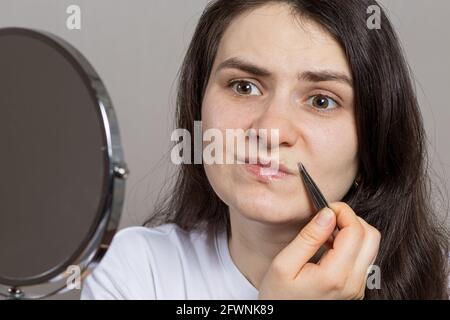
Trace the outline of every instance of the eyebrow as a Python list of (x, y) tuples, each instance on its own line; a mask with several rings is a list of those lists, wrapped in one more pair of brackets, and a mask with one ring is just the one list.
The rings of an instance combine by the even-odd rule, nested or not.
[[(320, 82), (331, 81), (340, 82), (348, 85), (353, 87), (353, 82), (350, 77), (343, 73), (331, 70), (321, 70), (317, 71), (305, 71), (299, 74), (298, 79), (310, 82)], [(230, 58), (220, 63), (216, 70), (216, 73), (223, 69), (237, 69), (253, 75), (263, 77), (267, 77), (271, 76), (271, 72), (266, 69), (245, 61), (238, 58)]]

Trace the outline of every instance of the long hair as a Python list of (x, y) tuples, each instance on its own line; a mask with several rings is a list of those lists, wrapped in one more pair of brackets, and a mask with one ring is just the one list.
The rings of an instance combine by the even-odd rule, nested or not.
[[(176, 126), (194, 132), (194, 120), (201, 120), (201, 110), (203, 97), (220, 40), (227, 27), (234, 18), (247, 11), (272, 2), (289, 4), (294, 14), (311, 19), (325, 28), (344, 49), (354, 79), (355, 111), (358, 138), (359, 172), (359, 187), (350, 189), (341, 201), (348, 203), (356, 213), (380, 231), (382, 235), (379, 251), (375, 264), (381, 268), (381, 290), (366, 290), (365, 299), (447, 299), (448, 234), (444, 227), (437, 222), (437, 215), (431, 203), (431, 184), (423, 123), (408, 66), (405, 60), (397, 37), (385, 13), (381, 10), (382, 23), (380, 29), (368, 29), (366, 22), (368, 17), (367, 8), (378, 3), (370, 0), (246, 0), (217, 0), (209, 3), (201, 16), (181, 68), (178, 83)], [(144, 225), (151, 226), (171, 221), (187, 231), (202, 226), (213, 232), (219, 229), (230, 228), (228, 207), (215, 193), (208, 181), (202, 164), (182, 164), (172, 188), (165, 199), (159, 203), (154, 213)]]

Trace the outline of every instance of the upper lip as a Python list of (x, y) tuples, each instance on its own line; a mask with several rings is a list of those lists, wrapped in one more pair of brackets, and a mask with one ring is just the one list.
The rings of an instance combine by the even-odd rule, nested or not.
[(256, 159), (252, 159), (251, 163), (249, 157), (245, 157), (244, 159), (237, 159), (239, 160), (243, 163), (248, 164), (253, 164), (269, 168), (274, 166), (278, 163), (278, 171), (281, 172), (293, 175), (297, 175), (299, 174), (297, 170), (293, 170), (287, 165), (282, 162), (268, 159), (264, 159), (264, 160), (259, 157)]

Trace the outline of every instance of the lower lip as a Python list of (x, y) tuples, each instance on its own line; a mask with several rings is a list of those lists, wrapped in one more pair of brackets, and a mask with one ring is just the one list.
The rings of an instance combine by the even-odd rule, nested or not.
[(243, 164), (242, 166), (246, 172), (250, 173), (252, 176), (263, 182), (270, 182), (270, 181), (282, 179), (288, 176), (289, 174), (285, 172), (279, 171), (275, 171), (269, 167), (264, 167), (259, 165), (253, 164)]

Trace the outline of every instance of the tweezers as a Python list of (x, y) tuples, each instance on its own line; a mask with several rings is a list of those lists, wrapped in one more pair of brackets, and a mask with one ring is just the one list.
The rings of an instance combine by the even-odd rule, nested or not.
[(298, 168), (301, 176), (306, 186), (315, 207), (317, 212), (326, 207), (330, 208), (328, 203), (327, 201), (311, 177), (302, 163), (300, 163), (302, 162), (298, 163)]
[[(298, 164), (298, 168), (301, 176), (313, 202), (317, 212), (326, 207), (330, 208), (332, 210), (329, 206), (327, 201), (320, 190), (311, 177), (304, 166), (300, 161)], [(332, 237), (334, 237), (340, 229), (336, 224), (335, 230)]]

